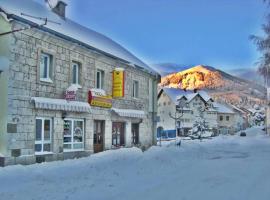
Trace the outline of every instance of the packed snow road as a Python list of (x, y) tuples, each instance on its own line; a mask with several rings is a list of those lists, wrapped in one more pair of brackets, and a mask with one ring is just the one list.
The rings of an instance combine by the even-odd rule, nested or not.
[(182, 141), (181, 148), (171, 144), (160, 147), (154, 147), (143, 153), (137, 148), (122, 149), (100, 153), (87, 158), (39, 164), (28, 166), (13, 166), (0, 169), (0, 200), (62, 200), (66, 199), (77, 200), (85, 199), (90, 200), (137, 200), (141, 199), (152, 200), (196, 200), (200, 199), (211, 200), (270, 200), (270, 137), (265, 135), (260, 128), (253, 128), (247, 131), (247, 137), (231, 136), (220, 136), (211, 140), (197, 141)]

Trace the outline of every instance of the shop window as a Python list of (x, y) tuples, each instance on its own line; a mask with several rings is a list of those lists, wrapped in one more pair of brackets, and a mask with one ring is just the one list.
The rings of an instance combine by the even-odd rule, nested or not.
[(67, 151), (78, 150), (82, 150), (84, 147), (84, 122), (83, 120), (71, 119), (67, 119), (65, 120), (64, 121), (64, 132), (63, 136), (64, 144), (64, 150)]
[(53, 56), (49, 54), (41, 52), (43, 53), (41, 53), (40, 64), (40, 81), (48, 82), (52, 82), (53, 63)]
[(96, 88), (99, 89), (104, 89), (104, 71), (98, 69), (96, 72)]
[(131, 91), (133, 91), (132, 95), (134, 98), (138, 98), (139, 96), (139, 82), (137, 81), (133, 81), (133, 90)]
[(51, 144), (52, 126), (52, 120), (48, 118), (36, 118), (36, 132), (35, 147), (35, 151), (36, 153), (51, 152)]
[(223, 116), (220, 116), (220, 121), (223, 121)]
[(72, 84), (80, 85), (80, 81), (81, 69), (81, 64), (77, 62), (72, 62)]
[(229, 121), (229, 116), (226, 116), (226, 121)]

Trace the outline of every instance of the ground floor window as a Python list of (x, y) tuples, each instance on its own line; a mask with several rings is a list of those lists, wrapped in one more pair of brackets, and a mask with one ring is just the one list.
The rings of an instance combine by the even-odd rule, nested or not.
[(64, 146), (64, 150), (82, 150), (84, 147), (84, 120), (74, 119), (65, 119), (64, 122), (64, 132), (63, 136)]
[(124, 146), (125, 144), (125, 123), (117, 122), (113, 122), (112, 125), (112, 145), (115, 146)]
[(36, 153), (51, 152), (51, 146), (52, 128), (52, 119), (48, 118), (36, 118), (36, 126), (35, 151)]

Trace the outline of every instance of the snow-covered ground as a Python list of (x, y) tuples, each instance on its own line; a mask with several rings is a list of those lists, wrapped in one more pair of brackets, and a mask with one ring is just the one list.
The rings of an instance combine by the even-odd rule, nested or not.
[(270, 137), (265, 135), (259, 128), (253, 128), (247, 131), (247, 137), (231, 136), (220, 136), (210, 140), (196, 141), (188, 140), (182, 141), (181, 147), (176, 147), (173, 142), (167, 143), (161, 147), (156, 146), (143, 153), (138, 148), (130, 148), (103, 152), (87, 158), (39, 164), (28, 166), (13, 166), (0, 168), (0, 200), (59, 200), (70, 199), (78, 200), (82, 199), (105, 200), (113, 199), (118, 200), (137, 200), (141, 199), (150, 200), (169, 200), (173, 199), (182, 200), (196, 200), (200, 199), (207, 200), (270, 200)]

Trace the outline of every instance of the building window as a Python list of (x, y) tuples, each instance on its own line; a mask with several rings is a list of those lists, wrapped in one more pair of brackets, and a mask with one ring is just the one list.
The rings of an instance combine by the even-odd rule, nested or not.
[(48, 118), (36, 118), (36, 132), (35, 147), (35, 151), (36, 153), (51, 152), (51, 144), (52, 126), (52, 120)]
[(134, 98), (138, 98), (139, 96), (139, 82), (137, 81), (133, 81), (133, 91), (132, 89), (133, 93), (132, 95)]
[(64, 144), (64, 150), (66, 151), (79, 150), (83, 150), (84, 146), (84, 120), (72, 119), (65, 119), (64, 122), (64, 132), (63, 136)]
[(72, 62), (72, 84), (80, 85), (80, 81), (81, 67), (80, 67), (81, 65), (77, 62)]
[(45, 53), (41, 53), (40, 64), (40, 81), (48, 82), (52, 82), (52, 74), (53, 68), (52, 70), (53, 61), (52, 57), (53, 57), (52, 55)]
[(96, 88), (99, 89), (104, 89), (104, 71), (100, 70), (97, 70), (96, 73)]
[(229, 121), (229, 116), (226, 116), (226, 121)]
[(166, 102), (164, 102), (163, 105), (166, 106)]
[(220, 121), (223, 121), (223, 116), (220, 116)]

